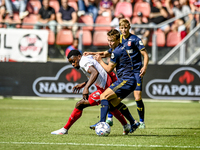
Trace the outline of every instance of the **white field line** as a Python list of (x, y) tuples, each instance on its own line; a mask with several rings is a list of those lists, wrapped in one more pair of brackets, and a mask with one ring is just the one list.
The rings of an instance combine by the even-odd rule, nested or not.
[(68, 145), (83, 146), (102, 146), (109, 147), (107, 146), (114, 147), (138, 147), (153, 148), (182, 148), (189, 149), (187, 148), (195, 149), (193, 148), (197, 149), (200, 149), (200, 146), (178, 146), (174, 145), (176, 146), (171, 145), (173, 146), (167, 145), (134, 145), (118, 144), (101, 144), (85, 143), (53, 143), (37, 142), (0, 142), (0, 144), (16, 144), (31, 145)]

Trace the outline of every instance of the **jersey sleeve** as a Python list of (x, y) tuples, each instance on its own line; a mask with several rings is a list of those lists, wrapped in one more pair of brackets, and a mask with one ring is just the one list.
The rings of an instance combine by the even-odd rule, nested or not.
[(114, 63), (114, 64), (118, 63), (119, 57), (120, 59), (121, 54), (119, 50), (119, 48), (115, 49), (111, 54), (111, 57), (110, 62)]
[(134, 42), (135, 46), (139, 49), (137, 50), (141, 50), (145, 48), (145, 46), (144, 46), (142, 41), (138, 36), (137, 38)]
[(112, 49), (110, 48), (108, 51), (108, 53), (112, 54), (110, 53), (112, 53)]

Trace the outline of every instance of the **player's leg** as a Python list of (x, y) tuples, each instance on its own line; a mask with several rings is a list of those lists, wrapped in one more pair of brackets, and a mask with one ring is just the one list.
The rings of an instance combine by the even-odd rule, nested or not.
[(135, 120), (132, 116), (127, 106), (124, 104), (120, 102), (119, 105), (116, 106), (116, 107), (125, 117), (130, 123), (131, 125), (135, 123)]
[(134, 131), (139, 127), (140, 123), (135, 122), (135, 121), (130, 113), (128, 109), (125, 104), (120, 104), (121, 100), (128, 96), (132, 91), (133, 90), (135, 89), (136, 85), (136, 80), (133, 79), (127, 80), (118, 79), (115, 83), (110, 86), (111, 89), (113, 89), (118, 97), (117, 99), (114, 99), (111, 101), (110, 102), (115, 108), (117, 105), (123, 115), (129, 120), (132, 127), (132, 130), (129, 132), (133, 132)]
[(62, 134), (60, 135), (64, 134), (67, 134), (68, 132), (68, 131), (73, 124), (81, 117), (83, 109), (89, 106), (91, 106), (88, 100), (83, 100), (84, 99), (80, 100), (80, 101), (76, 103), (76, 105), (69, 118), (65, 126), (62, 128), (58, 130), (51, 132), (51, 134), (56, 134), (54, 135)]
[(73, 124), (75, 122), (82, 116), (83, 109), (89, 106), (91, 106), (88, 100), (83, 100), (84, 99), (80, 100), (80, 101), (76, 103), (76, 105), (69, 118), (67, 124), (63, 127), (68, 130), (69, 130), (69, 129)]
[(137, 82), (137, 85), (133, 93), (134, 95), (137, 107), (138, 114), (140, 119), (140, 122), (141, 124), (139, 128), (145, 128), (144, 119), (144, 115), (145, 111), (144, 104), (142, 100), (142, 84), (143, 78), (139, 76), (139, 73), (135, 73), (135, 77)]
[(113, 90), (109, 88), (107, 88), (101, 95), (100, 97), (101, 101), (101, 115), (100, 122), (105, 122), (106, 120), (106, 116), (108, 112), (109, 108), (109, 101), (113, 99), (116, 99), (117, 97), (117, 96)]
[[(130, 131), (131, 129), (131, 125), (126, 122), (123, 123), (118, 119), (121, 123), (123, 127), (123, 135), (127, 135)], [(116, 117), (117, 119), (116, 115), (117, 114), (112, 112), (117, 112), (122, 115), (120, 116), (124, 116), (123, 115), (117, 108), (118, 107), (113, 107), (110, 103), (110, 113)]]
[(142, 95), (142, 91), (134, 91), (134, 95), (137, 107), (138, 114), (140, 119), (140, 127), (138, 128), (144, 129), (145, 128), (144, 117), (145, 110), (144, 103), (143, 103), (141, 95)]

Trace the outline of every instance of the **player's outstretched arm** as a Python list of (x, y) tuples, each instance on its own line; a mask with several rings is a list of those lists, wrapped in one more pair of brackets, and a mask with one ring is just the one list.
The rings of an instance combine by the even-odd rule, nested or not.
[(109, 57), (110, 55), (111, 54), (107, 52), (109, 51), (106, 51), (102, 52), (85, 52), (84, 51), (83, 56), (91, 55), (95, 55), (98, 54), (99, 55), (103, 58)]

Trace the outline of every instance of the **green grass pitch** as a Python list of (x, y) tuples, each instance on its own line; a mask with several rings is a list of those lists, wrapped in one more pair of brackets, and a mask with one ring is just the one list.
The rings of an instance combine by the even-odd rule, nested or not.
[[(144, 101), (146, 110), (145, 117), (146, 129), (138, 129), (133, 133), (126, 136), (122, 135), (123, 130), (121, 125), (114, 117), (114, 124), (111, 128), (111, 134), (107, 137), (100, 137), (95, 134), (95, 131), (89, 129), (89, 126), (95, 123), (99, 120), (100, 106), (89, 107), (84, 110), (81, 118), (72, 126), (67, 135), (51, 135), (50, 133), (55, 130), (59, 129), (65, 125), (77, 101), (73, 100), (30, 100), (15, 100), (7, 98), (7, 99), (0, 99), (0, 150), (77, 150), (128, 150), (139, 149), (145, 150), (149, 149), (153, 150), (158, 149), (158, 150), (175, 149), (173, 150), (182, 149), (200, 149), (200, 102), (183, 103), (170, 101), (166, 102), (149, 102), (148, 100)], [(130, 100), (128, 101), (123, 101), (128, 105), (133, 117), (137, 120), (139, 119), (136, 108), (136, 105), (129, 105), (134, 102)]]

